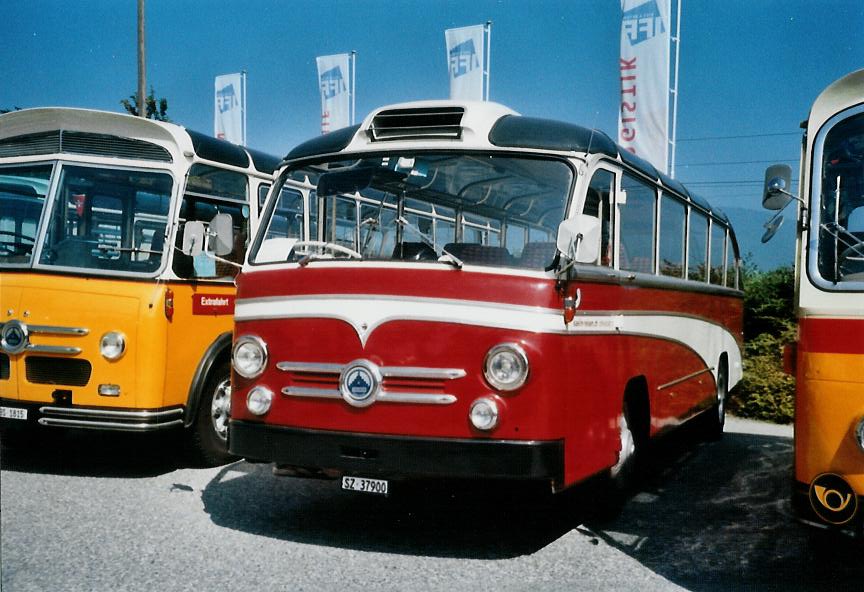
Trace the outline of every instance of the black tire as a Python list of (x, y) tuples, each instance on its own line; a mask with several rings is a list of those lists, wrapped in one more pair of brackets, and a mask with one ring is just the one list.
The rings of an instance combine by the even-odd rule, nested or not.
[(723, 434), (725, 425), (726, 404), (728, 397), (728, 373), (725, 362), (722, 360), (718, 366), (718, 373), (716, 384), (715, 402), (709, 410), (705, 414), (705, 436), (707, 440), (714, 441), (720, 440)]
[(188, 438), (188, 452), (190, 459), (195, 465), (208, 467), (217, 466), (236, 460), (236, 457), (228, 453), (227, 442), (228, 415), (230, 411), (230, 364), (226, 361), (217, 364), (212, 370), (205, 384), (199, 400), (195, 418), (189, 429)]
[(618, 460), (609, 470), (610, 482), (614, 491), (624, 494), (629, 493), (634, 487), (638, 476), (642, 450), (642, 439), (638, 429), (633, 406), (625, 399), (622, 410), (622, 414), (619, 418), (618, 427), (621, 449), (618, 454)]

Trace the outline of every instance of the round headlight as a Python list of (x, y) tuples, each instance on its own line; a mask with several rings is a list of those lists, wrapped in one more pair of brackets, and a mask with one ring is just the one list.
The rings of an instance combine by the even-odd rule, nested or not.
[(100, 343), (100, 352), (102, 356), (109, 360), (118, 360), (125, 352), (125, 338), (122, 332), (115, 331), (105, 333), (101, 338)]
[(490, 349), (486, 356), (484, 364), (484, 375), (489, 384), (498, 390), (509, 391), (517, 389), (523, 385), (528, 378), (529, 366), (527, 356), (524, 351), (519, 345), (512, 343), (504, 343)]
[(259, 416), (266, 414), (269, 410), (272, 403), (273, 395), (272, 391), (265, 387), (259, 385), (250, 390), (247, 396), (247, 408), (250, 413)]
[(259, 338), (255, 336), (247, 335), (237, 339), (233, 348), (232, 357), (232, 364), (236, 372), (240, 375), (246, 378), (254, 378), (260, 375), (265, 369), (267, 362), (267, 348), (265, 343)]
[(469, 418), (473, 426), (477, 429), (487, 431), (491, 430), (497, 426), (499, 421), (499, 409), (498, 405), (494, 399), (490, 397), (481, 397), (473, 402), (469, 410)]
[(864, 417), (858, 422), (855, 433), (858, 445), (861, 450), (864, 451)]

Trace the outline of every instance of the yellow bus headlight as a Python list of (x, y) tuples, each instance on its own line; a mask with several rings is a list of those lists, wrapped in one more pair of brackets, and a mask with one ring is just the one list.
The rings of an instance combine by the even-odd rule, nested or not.
[(101, 337), (100, 344), (100, 352), (102, 356), (109, 360), (113, 361), (122, 357), (125, 352), (125, 336), (120, 331), (111, 331), (106, 333)]

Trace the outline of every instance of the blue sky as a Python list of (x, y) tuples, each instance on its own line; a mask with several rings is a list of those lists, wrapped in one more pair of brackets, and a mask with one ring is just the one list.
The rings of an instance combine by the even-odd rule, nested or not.
[[(213, 133), (213, 79), (217, 74), (248, 71), (248, 145), (282, 156), (298, 143), (319, 133), (321, 118), (314, 57), (357, 50), (357, 119), (379, 105), (410, 100), (448, 97), (444, 29), (492, 21), (491, 98), (526, 115), (552, 118), (597, 127), (615, 137), (619, 84), (617, 67), (621, 10), (618, 0), (520, 1), (362, 0), (272, 1), (147, 0), (147, 81), (168, 101), (171, 120), (206, 133)], [(767, 161), (788, 161), (797, 170), (800, 124), (819, 90), (844, 74), (864, 66), (864, 1), (852, 0), (683, 0), (678, 128), (677, 177), (720, 207), (759, 209), (761, 180)], [(0, 107), (72, 106), (121, 111), (119, 101), (135, 91), (137, 80), (136, 0), (5, 0), (0, 29)], [(761, 249), (748, 227), (742, 251)], [(791, 235), (787, 229), (779, 244), (788, 244)]]

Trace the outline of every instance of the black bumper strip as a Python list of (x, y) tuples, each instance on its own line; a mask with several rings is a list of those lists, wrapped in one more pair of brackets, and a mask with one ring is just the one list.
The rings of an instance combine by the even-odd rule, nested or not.
[(423, 477), (550, 480), (558, 484), (562, 483), (564, 460), (562, 440), (538, 441), (427, 438), (336, 432), (282, 427), (236, 420), (231, 420), (229, 432), (229, 449), (232, 454), (251, 459), (298, 467), (340, 471), (345, 473), (394, 478)]

